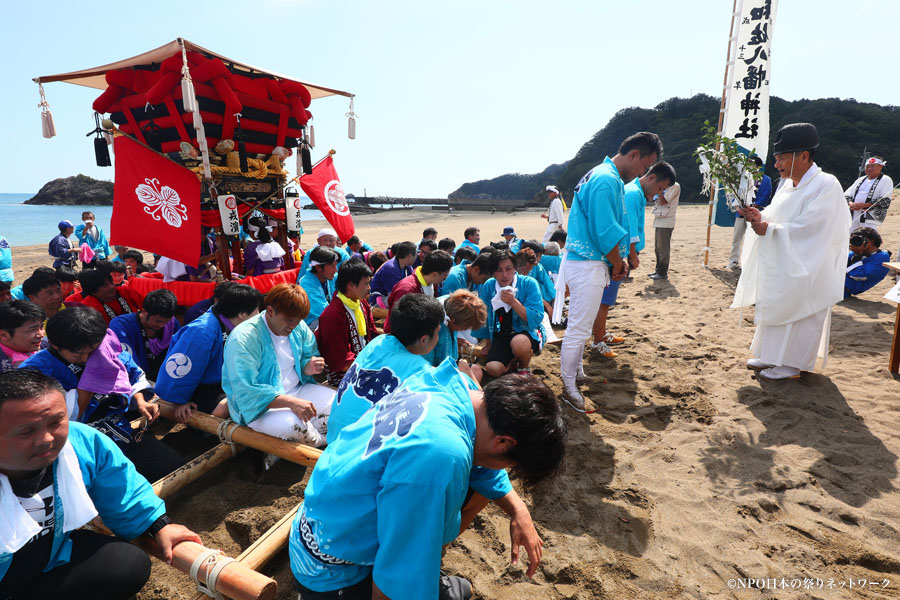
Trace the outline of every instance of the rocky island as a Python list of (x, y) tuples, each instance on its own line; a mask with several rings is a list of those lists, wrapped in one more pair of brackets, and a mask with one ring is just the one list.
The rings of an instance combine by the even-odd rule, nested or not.
[(57, 179), (51, 181), (45, 184), (35, 196), (25, 201), (24, 204), (41, 205), (67, 205), (72, 206), (95, 205), (112, 205), (114, 184), (110, 181), (97, 180), (85, 175), (80, 174), (75, 176)]

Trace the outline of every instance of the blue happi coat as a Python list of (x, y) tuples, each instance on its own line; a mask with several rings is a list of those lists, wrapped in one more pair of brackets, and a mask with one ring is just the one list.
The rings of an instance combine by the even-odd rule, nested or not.
[(309, 300), (310, 308), (309, 314), (304, 320), (307, 325), (314, 329), (321, 314), (331, 301), (335, 293), (335, 279), (325, 281), (325, 288), (313, 272), (308, 271), (298, 280), (298, 284), (302, 287), (306, 293)]
[(576, 186), (568, 222), (569, 230), (566, 245), (568, 260), (583, 261), (589, 260), (609, 262), (605, 255), (617, 248), (621, 258), (626, 258), (629, 251), (629, 226), (625, 201), (624, 184), (615, 165), (610, 158), (606, 157), (603, 162), (588, 172)]
[(202, 384), (216, 384), (221, 381), (224, 346), (224, 337), (223, 326), (214, 309), (210, 310), (180, 329), (172, 338), (165, 360), (156, 380), (155, 391), (160, 398), (175, 404), (184, 404), (190, 401), (198, 386)]

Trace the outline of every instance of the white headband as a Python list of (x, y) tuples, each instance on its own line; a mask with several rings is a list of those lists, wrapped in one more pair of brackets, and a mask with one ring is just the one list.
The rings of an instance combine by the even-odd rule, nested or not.
[(866, 166), (871, 165), (882, 165), (882, 166), (886, 165), (886, 161), (883, 160), (877, 157), (872, 157), (866, 161)]
[(557, 186), (549, 185), (547, 186), (546, 186), (545, 190), (551, 192), (559, 193), (559, 190), (555, 187)]
[(329, 235), (337, 239), (338, 237), (336, 233), (333, 229), (329, 229), (327, 228), (319, 231), (319, 232), (316, 239), (318, 239), (326, 235)]

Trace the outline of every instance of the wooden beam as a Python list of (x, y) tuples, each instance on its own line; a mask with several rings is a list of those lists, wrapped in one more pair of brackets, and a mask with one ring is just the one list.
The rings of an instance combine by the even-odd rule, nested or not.
[[(236, 443), (278, 456), (292, 462), (306, 466), (314, 466), (322, 451), (310, 446), (291, 441), (283, 440), (256, 431), (245, 426), (231, 425), (228, 431), (232, 431), (232, 440)], [(217, 417), (198, 411), (194, 411), (186, 424), (200, 430), (217, 435), (220, 427), (226, 421)], [(175, 421), (174, 417), (176, 406), (163, 400), (155, 398), (160, 408), (160, 414), (168, 420)]]
[[(166, 499), (211, 470), (229, 460), (234, 454), (231, 444), (222, 443), (202, 454), (153, 484), (154, 493), (161, 498)], [(243, 446), (235, 445), (235, 451), (244, 450)]]

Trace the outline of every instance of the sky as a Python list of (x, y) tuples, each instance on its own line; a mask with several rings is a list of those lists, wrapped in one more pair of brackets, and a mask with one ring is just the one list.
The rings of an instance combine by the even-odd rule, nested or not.
[[(463, 183), (514, 172), (533, 173), (570, 158), (622, 107), (653, 107), (671, 97), (706, 93), (720, 98), (733, 0), (646, 1), (418, 0), (283, 0), (101, 3), (49, 0), (8, 3), (0, 28), (4, 81), (0, 105), (6, 141), (0, 148), (0, 192), (36, 192), (46, 181), (79, 173), (111, 181), (114, 169), (95, 167), (92, 139), (84, 135), (95, 127), (91, 106), (100, 91), (62, 82), (45, 85), (58, 136), (50, 140), (41, 137), (38, 88), (31, 78), (102, 65), (155, 48), (180, 36), (226, 56), (301, 80), (355, 93), (357, 139), (347, 138), (348, 98), (335, 96), (312, 101), (317, 146), (312, 152), (314, 161), (335, 148), (335, 165), (347, 193), (430, 198), (445, 197)], [(879, 64), (896, 56), (895, 28), (900, 19), (900, 2), (893, 0), (780, 0), (772, 40), (771, 94), (787, 99), (836, 97), (880, 104), (900, 103), (899, 79), (879, 72)]]

